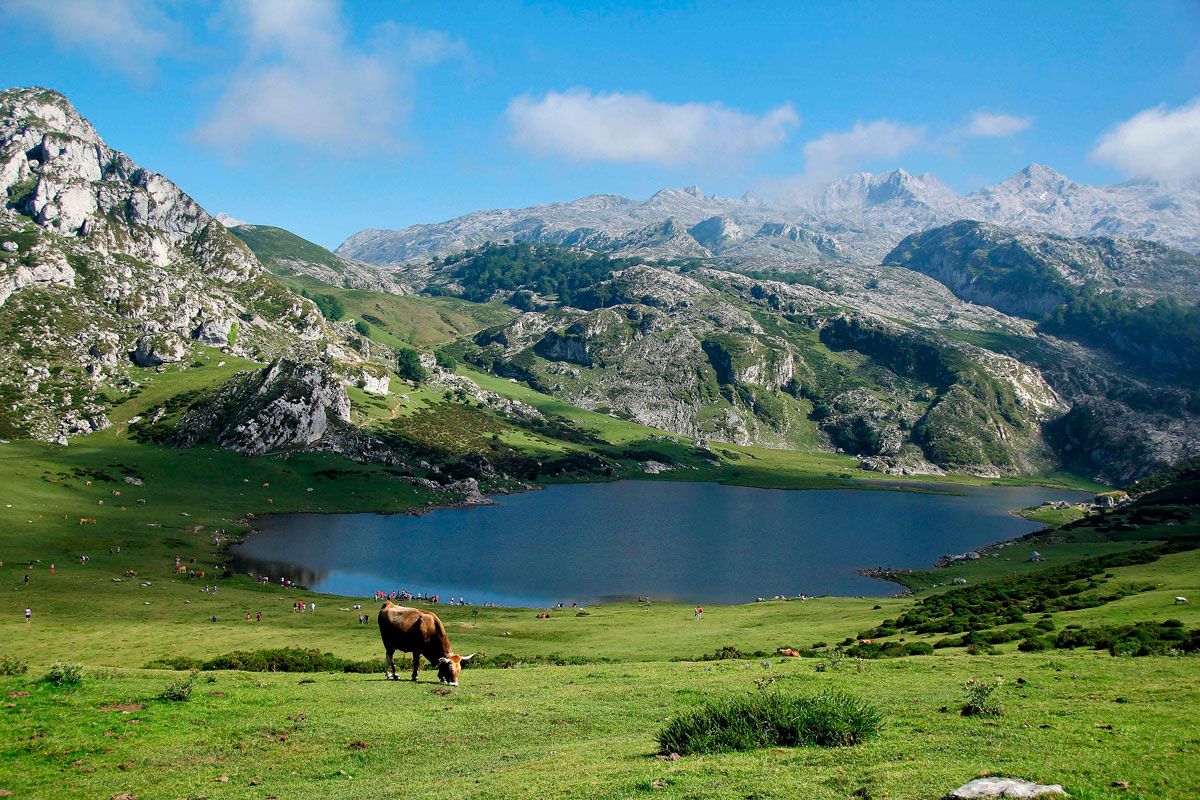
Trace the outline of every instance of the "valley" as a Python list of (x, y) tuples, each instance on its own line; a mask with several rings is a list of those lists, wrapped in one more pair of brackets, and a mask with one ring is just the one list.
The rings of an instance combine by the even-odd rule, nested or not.
[[(1141, 183), (1085, 187), (1039, 165), (964, 197), (925, 174), (847, 175), (800, 204), (708, 197), (695, 188), (663, 190), (644, 202), (607, 194), (527, 209), (490, 211), (399, 231), (363, 230), (332, 252), (281, 228), (215, 218), (172, 182), (109, 146), (61, 93), (38, 88), (0, 91), (0, 579), (8, 587), (0, 619), (0, 792), (22, 796), (187, 797), (391, 797), (418, 781), (430, 796), (936, 798), (984, 771), (1061, 783), (1078, 798), (1196, 796), (1196, 596), (1200, 596), (1198, 219), (1195, 188)], [(457, 687), (385, 682), (368, 581), (438, 591), (465, 584), (454, 554), (481, 541), (437, 527), (444, 514), (487, 519), (486, 502), (536, 507), (570, 497), (538, 538), (524, 517), (497, 547), (534, 547), (546, 558), (505, 557), (555, 578), (551, 588), (582, 606), (553, 608), (548, 591), (526, 578), (505, 584), (500, 607), (416, 603), (439, 614), (458, 653), (480, 652)], [(848, 747), (777, 747), (676, 756), (658, 747), (661, 726), (702, 704), (774, 692), (862, 697), (881, 711), (879, 735)], [(309, 543), (358, 559), (339, 566), (355, 580), (323, 586), (320, 565), (290, 557), (294, 586), (234, 553), (254, 528), (314, 521)], [(963, 713), (966, 693), (989, 684), (1003, 712)], [(644, 559), (634, 584), (604, 593), (622, 559)], [(408, 569), (425, 544), (440, 548), (439, 573)], [(666, 567), (674, 558), (694, 573), (677, 592)], [(281, 528), (277, 563), (305, 542)], [(672, 551), (660, 514), (682, 518)], [(471, 563), (480, 575), (505, 570), (486, 556)]]

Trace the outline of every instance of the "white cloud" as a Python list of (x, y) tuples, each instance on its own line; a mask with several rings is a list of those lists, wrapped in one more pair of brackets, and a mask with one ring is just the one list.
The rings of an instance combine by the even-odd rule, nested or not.
[(564, 156), (572, 160), (623, 163), (642, 162), (669, 165), (717, 160), (770, 149), (782, 143), (791, 128), (798, 124), (800, 119), (790, 104), (781, 105), (757, 117), (717, 103), (663, 103), (641, 93), (594, 93), (586, 89), (574, 89), (564, 92), (550, 91), (541, 99), (525, 96), (514, 99), (506, 109), (514, 143), (535, 153)]
[(961, 133), (966, 136), (1000, 138), (1012, 136), (1029, 128), (1033, 122), (1033, 117), (1022, 117), (1006, 114), (995, 114), (981, 111), (977, 111), (972, 116), (970, 122), (961, 129)]
[(230, 79), (210, 118), (195, 130), (201, 143), (238, 154), (252, 142), (263, 139), (292, 142), (318, 149), (348, 151), (357, 148), (397, 146), (400, 127), (410, 108), (412, 70), (466, 53), (463, 44), (443, 33), (387, 23), (376, 28), (366, 48), (350, 43), (337, 0), (231, 0), (226, 9), (227, 26), (244, 36), (245, 63)]
[(805, 175), (816, 180), (833, 178), (853, 169), (862, 163), (881, 158), (895, 158), (904, 153), (921, 147), (925, 142), (925, 127), (896, 122), (884, 119), (870, 122), (857, 122), (850, 130), (830, 132), (806, 143), (803, 149), (805, 160)]
[(1102, 136), (1090, 156), (1095, 161), (1111, 165), (1131, 176), (1167, 182), (1178, 182), (1200, 177), (1200, 95), (1184, 105), (1171, 110), (1164, 104), (1144, 110), (1117, 125)]
[(140, 78), (150, 75), (158, 58), (175, 48), (184, 35), (178, 25), (166, 17), (152, 0), (56, 0), (52, 3), (39, 0), (0, 0), (0, 11), (16, 19), (21, 19), (50, 33), (57, 46), (65, 50), (80, 50), (103, 66)]

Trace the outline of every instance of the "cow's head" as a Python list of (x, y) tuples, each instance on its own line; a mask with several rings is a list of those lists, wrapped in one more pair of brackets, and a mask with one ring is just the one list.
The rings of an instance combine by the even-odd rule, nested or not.
[(462, 663), (467, 661), (474, 657), (476, 653), (465, 656), (461, 656), (451, 653), (447, 656), (441, 657), (438, 664), (438, 676), (441, 683), (453, 686), (458, 686), (458, 677)]

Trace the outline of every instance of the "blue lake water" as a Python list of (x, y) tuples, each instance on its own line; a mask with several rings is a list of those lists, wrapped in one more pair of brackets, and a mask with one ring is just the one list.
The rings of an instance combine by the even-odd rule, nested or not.
[[(857, 567), (928, 567), (942, 554), (962, 552), (1037, 529), (1038, 525), (1007, 513), (1048, 500), (1080, 500), (1090, 496), (1082, 492), (1034, 487), (962, 487), (954, 495), (891, 491), (839, 490), (784, 491), (712, 484), (653, 481), (548, 486), (545, 490), (497, 498), (497, 505), (433, 511), (422, 516), (361, 514), (299, 514), (271, 516), (257, 521), (260, 530), (234, 549), (236, 570), (287, 578), (320, 592), (359, 596), (400, 589), (466, 598), (470, 603), (544, 607), (561, 602), (586, 604), (639, 596), (699, 603), (738, 603), (776, 595), (888, 596), (896, 590), (893, 584), (858, 576)], [(1027, 559), (1030, 547), (1013, 547), (1003, 557)]]

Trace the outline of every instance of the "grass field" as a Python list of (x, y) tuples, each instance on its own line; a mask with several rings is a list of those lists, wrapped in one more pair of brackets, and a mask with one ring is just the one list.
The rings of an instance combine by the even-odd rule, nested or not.
[[(240, 535), (252, 514), (295, 511), (408, 511), (434, 499), (383, 469), (317, 453), (249, 459), (213, 449), (171, 450), (130, 441), (127, 421), (173, 396), (227, 377), (251, 364), (206, 351), (192, 368), (140, 374), (141, 390), (113, 410), (113, 428), (60, 446), (21, 441), (0, 443), (0, 655), (29, 663), (27, 674), (0, 678), (0, 789), (18, 797), (263, 798), (422, 797), (936, 798), (985, 770), (1059, 783), (1080, 798), (1200, 798), (1200, 664), (1195, 657), (1116, 658), (1090, 650), (1021, 653), (1015, 641), (996, 646), (997, 655), (968, 655), (962, 648), (938, 649), (934, 655), (882, 660), (765, 657), (696, 662), (726, 646), (748, 653), (836, 644), (904, 613), (913, 600), (836, 598), (706, 608), (701, 623), (683, 605), (623, 603), (559, 612), (538, 621), (531, 610), (437, 607), (457, 651), (595, 662), (570, 666), (525, 665), (515, 669), (470, 669), (447, 695), (425, 671), (419, 684), (383, 682), (378, 674), (203, 672), (196, 678), (190, 701), (160, 699), (167, 682), (187, 679), (187, 673), (143, 668), (155, 659), (279, 647), (314, 647), (351, 660), (381, 657), (377, 628), (358, 624), (353, 600), (258, 584), (245, 575), (188, 580), (175, 574), (174, 558), (211, 576), (228, 536)], [(658, 760), (654, 736), (669, 718), (705, 700), (764, 690), (811, 693), (844, 688), (878, 704), (887, 722), (880, 738), (849, 749), (783, 748)], [(1057, 629), (1179, 619), (1188, 629), (1200, 627), (1198, 607), (1172, 605), (1175, 595), (1200, 597), (1200, 551), (1192, 550), (1097, 575), (1098, 593), (1135, 585), (1143, 589), (1097, 606), (1052, 614)], [(668, 476), (793, 488), (857, 485), (891, 488), (895, 477), (866, 479), (843, 457), (717, 445), (726, 467), (707, 466)], [(1151, 542), (1200, 527), (1193, 520), (1180, 529), (1147, 525), (1111, 542), (1065, 537), (1016, 546), (1006, 556), (923, 573), (932, 583), (963, 575), (972, 584)], [(573, 407), (500, 379), (470, 374), (487, 387), (597, 432), (610, 448), (653, 446), (689, 459), (690, 443), (647, 439), (662, 432)], [(352, 391), (357, 422), (374, 424), (431, 408), (441, 395), (426, 389), (381, 401)], [(1004, 676), (1004, 715), (985, 719), (958, 715), (967, 678)], [(59, 660), (86, 664), (81, 687), (56, 687), (41, 678)], [(298, 599), (318, 602), (316, 614), (291, 613)], [(906, 642), (935, 642), (941, 635), (899, 635)], [(1047, 557), (1040, 565), (1026, 562), (1033, 546)], [(1070, 477), (1048, 479), (1061, 485), (1088, 486)]]

